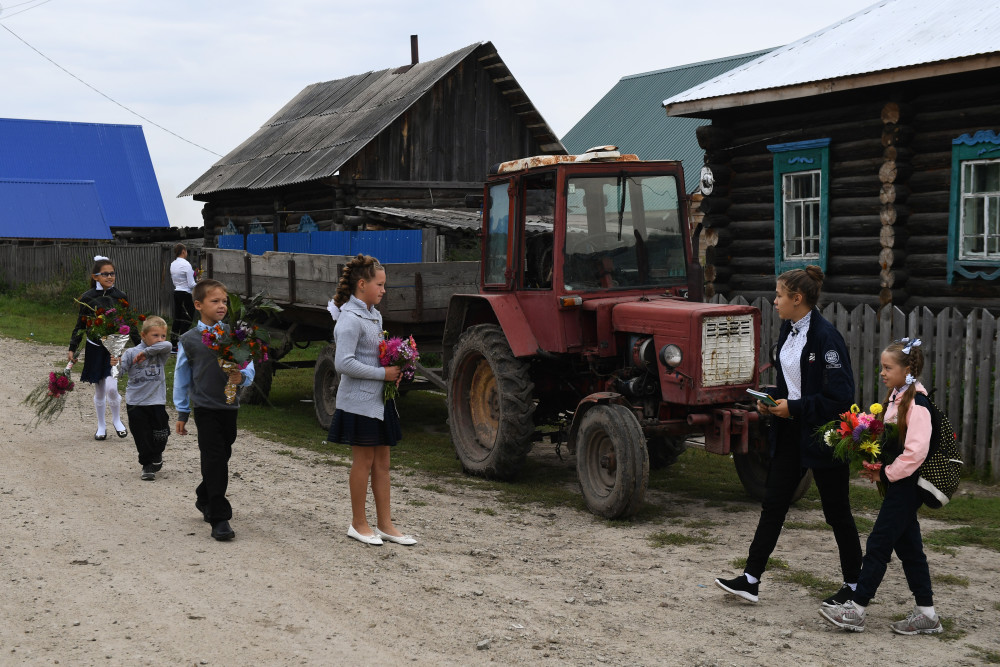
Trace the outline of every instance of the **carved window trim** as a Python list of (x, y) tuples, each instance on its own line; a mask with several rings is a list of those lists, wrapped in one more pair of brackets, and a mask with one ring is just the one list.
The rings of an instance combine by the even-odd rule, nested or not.
[[(776, 275), (791, 269), (804, 267), (811, 264), (817, 264), (826, 272), (829, 241), (829, 180), (830, 176), (829, 155), (830, 138), (768, 145), (767, 149), (774, 154), (773, 162), (774, 214), (774, 258)], [(805, 257), (786, 258), (784, 252), (784, 242), (786, 235), (784, 215), (787, 204), (784, 191), (785, 175), (807, 171), (817, 172), (819, 176), (819, 236), (818, 253)]]
[(994, 280), (1000, 278), (1000, 258), (988, 257), (977, 259), (961, 257), (963, 221), (962, 217), (963, 181), (964, 166), (970, 163), (983, 163), (1000, 161), (1000, 136), (993, 130), (980, 130), (973, 133), (966, 133), (952, 140), (951, 184), (950, 189), (947, 269), (949, 285), (955, 282), (956, 277), (971, 279)]

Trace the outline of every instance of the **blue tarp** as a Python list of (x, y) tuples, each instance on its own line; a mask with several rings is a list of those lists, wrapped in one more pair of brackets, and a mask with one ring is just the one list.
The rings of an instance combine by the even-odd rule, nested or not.
[[(386, 231), (343, 232), (338, 231), (283, 233), (278, 233), (278, 251), (285, 252), (350, 256), (360, 253), (371, 255), (383, 263), (416, 263), (422, 260), (422, 232), (418, 230), (390, 230)], [(273, 249), (273, 234), (248, 234), (246, 238), (246, 252), (258, 255)], [(244, 250), (244, 235), (220, 235), (217, 244), (219, 248)]]

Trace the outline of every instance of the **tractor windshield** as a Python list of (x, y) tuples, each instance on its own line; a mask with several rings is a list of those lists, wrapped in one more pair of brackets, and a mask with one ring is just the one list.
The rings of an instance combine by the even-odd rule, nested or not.
[(687, 226), (680, 218), (677, 182), (673, 175), (646, 175), (623, 172), (618, 175), (605, 176), (573, 177), (568, 180), (565, 255), (563, 274), (564, 287), (568, 290), (583, 290), (646, 287), (671, 287), (686, 284), (686, 265), (683, 236)]

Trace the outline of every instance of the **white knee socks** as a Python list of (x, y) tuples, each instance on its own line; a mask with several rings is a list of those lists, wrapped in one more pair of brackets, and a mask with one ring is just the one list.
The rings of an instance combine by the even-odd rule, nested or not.
[(110, 405), (114, 428), (118, 431), (126, 431), (125, 426), (121, 420), (121, 397), (118, 391), (117, 378), (108, 377), (105, 381), (105, 394), (106, 400)]
[(97, 427), (96, 436), (102, 436), (106, 434), (105, 409), (105, 401), (103, 397), (103, 389), (102, 385), (98, 385), (99, 389), (95, 394), (94, 401), (95, 408), (97, 415)]

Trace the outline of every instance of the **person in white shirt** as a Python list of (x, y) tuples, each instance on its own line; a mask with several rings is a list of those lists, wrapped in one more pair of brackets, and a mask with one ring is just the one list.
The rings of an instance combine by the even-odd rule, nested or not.
[(174, 287), (173, 298), (174, 310), (170, 338), (174, 354), (177, 352), (178, 338), (191, 327), (195, 312), (192, 296), (192, 290), (196, 283), (192, 267), (187, 258), (188, 254), (185, 244), (178, 243), (173, 248), (175, 257), (170, 266), (170, 274)]

